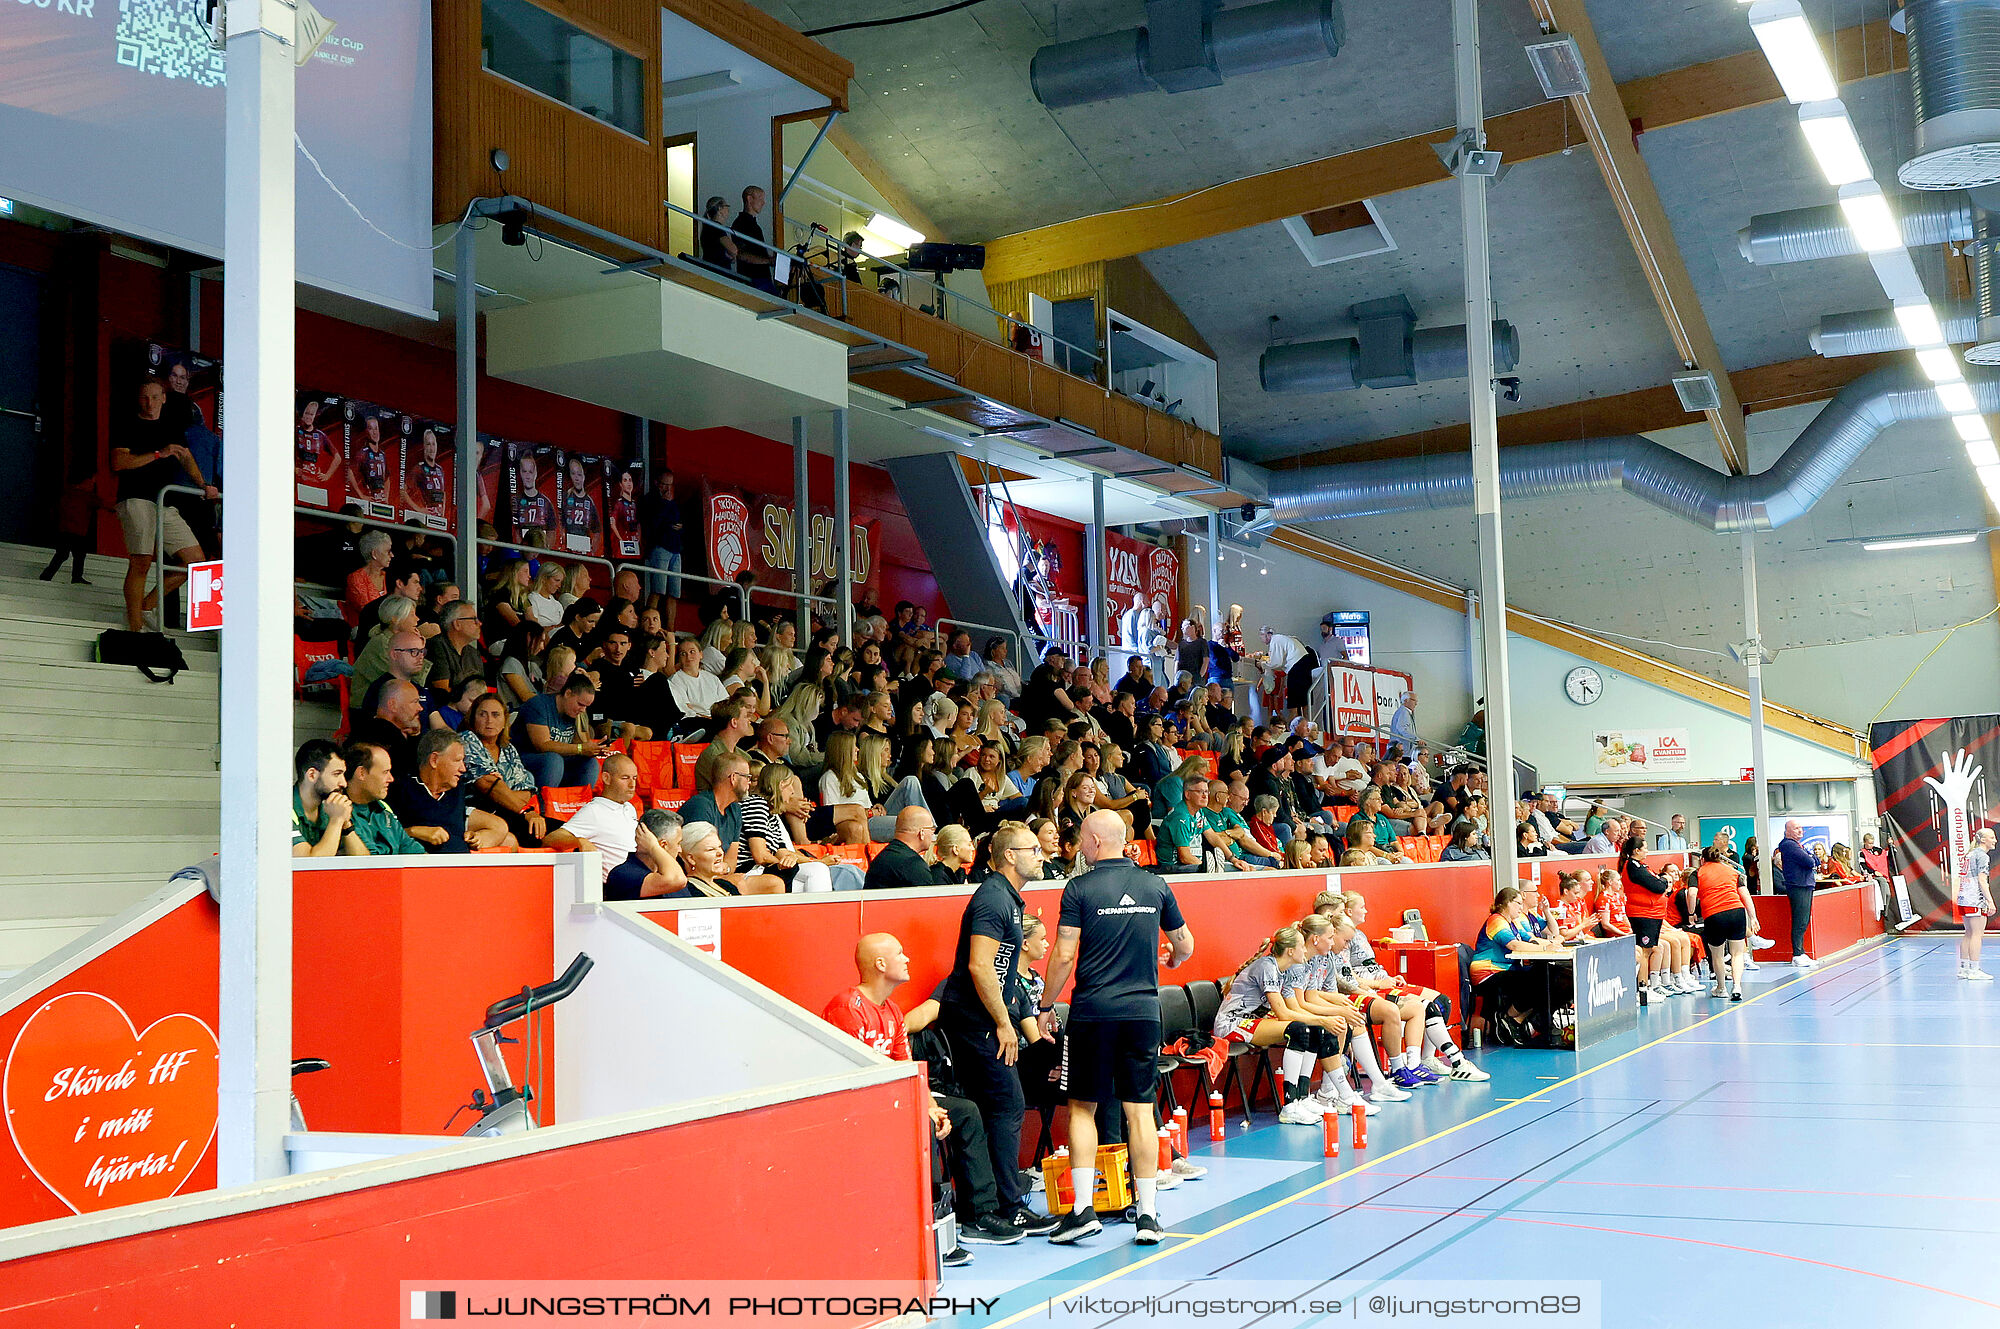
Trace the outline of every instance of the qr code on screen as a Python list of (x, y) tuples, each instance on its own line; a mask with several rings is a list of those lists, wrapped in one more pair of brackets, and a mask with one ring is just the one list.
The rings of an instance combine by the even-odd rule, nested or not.
[(225, 54), (211, 45), (203, 18), (207, 0), (119, 0), (119, 16), (116, 34), (116, 56), (117, 64), (169, 79), (187, 79), (202, 87), (215, 87), (224, 84)]

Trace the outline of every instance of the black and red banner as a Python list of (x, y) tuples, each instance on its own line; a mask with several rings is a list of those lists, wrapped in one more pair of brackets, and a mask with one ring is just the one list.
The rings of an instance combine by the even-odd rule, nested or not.
[[(1905, 880), (1914, 917), (1912, 930), (1956, 929), (1952, 908), (1955, 864), (1949, 844), (1955, 825), (1962, 836), (1996, 823), (1995, 797), (2000, 787), (2000, 714), (1952, 718), (1891, 721), (1871, 725), (1870, 739), (1878, 804), (1898, 871)], [(1962, 803), (1947, 799), (1946, 792), (1958, 792), (1946, 765), (1961, 752), (1966, 752), (1977, 775), (1961, 792)]]

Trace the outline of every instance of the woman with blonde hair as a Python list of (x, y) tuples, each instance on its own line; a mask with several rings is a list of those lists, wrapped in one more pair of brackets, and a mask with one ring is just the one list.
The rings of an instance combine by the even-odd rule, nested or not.
[(986, 699), (980, 703), (975, 734), (982, 743), (998, 743), (1004, 755), (1011, 755), (1014, 748), (1013, 739), (1003, 719), (1007, 712), (1003, 703), (997, 697)]
[(580, 563), (569, 568), (565, 586), (558, 598), (565, 609), (579, 599), (589, 598), (591, 594), (591, 573), (588, 565)]
[(771, 719), (785, 721), (791, 733), (792, 743), (786, 757), (787, 763), (802, 769), (823, 764), (824, 756), (813, 744), (816, 722), (824, 709), (825, 689), (818, 683), (802, 682), (791, 689), (784, 701), (772, 714)]
[(565, 606), (560, 597), (565, 579), (565, 572), (561, 565), (551, 561), (543, 561), (529, 588), (522, 610), (524, 614), (551, 631), (562, 623)]
[(731, 619), (718, 618), (705, 627), (699, 638), (703, 653), (701, 669), (720, 677), (727, 664), (728, 653), (735, 643), (735, 624)]
[(933, 883), (941, 885), (963, 885), (969, 882), (969, 873), (975, 854), (973, 838), (965, 826), (953, 823), (940, 827), (936, 839), (937, 860), (932, 869)]
[(866, 844), (869, 840), (868, 820), (881, 812), (873, 790), (861, 774), (858, 739), (853, 732), (835, 729), (828, 737), (825, 755), (825, 769), (819, 781), (819, 802), (833, 817), (833, 841), (844, 844)]
[(1282, 926), (1247, 959), (1227, 984), (1211, 1028), (1213, 1037), (1224, 1042), (1262, 1048), (1283, 1044), (1284, 1103), (1278, 1117), (1284, 1124), (1312, 1124), (1320, 1121), (1320, 1114), (1300, 1105), (1294, 1085), (1302, 1079), (1309, 1079), (1311, 1066), (1324, 1055), (1322, 1049), (1333, 1045), (1333, 1034), (1346, 1031), (1346, 1021), (1311, 1013), (1287, 991), (1284, 975), (1306, 960), (1307, 944), (1299, 926)]

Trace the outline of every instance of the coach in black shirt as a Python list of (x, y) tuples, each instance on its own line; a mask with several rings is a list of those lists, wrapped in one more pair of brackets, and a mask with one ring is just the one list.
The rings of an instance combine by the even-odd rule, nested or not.
[[(1155, 1118), (1156, 1058), (1162, 1040), (1158, 1000), (1158, 939), (1164, 931), (1173, 945), (1168, 964), (1176, 968), (1191, 956), (1194, 942), (1171, 889), (1162, 878), (1133, 864), (1124, 855), (1126, 828), (1114, 812), (1103, 809), (1086, 817), (1079, 836), (1080, 853), (1090, 869), (1070, 878), (1063, 891), (1057, 937), (1043, 993), (1053, 999), (1075, 974), (1062, 1068), (1062, 1087), (1069, 1100), (1069, 1137), (1072, 1160), (1095, 1160), (1097, 1145), (1095, 1106), (1114, 1095), (1124, 1108), (1128, 1150), (1138, 1211), (1135, 1242), (1156, 1245), (1163, 1236), (1156, 1210), (1157, 1135)], [(1091, 1169), (1072, 1166), (1073, 1185), (1081, 1199), (1051, 1235), (1052, 1242), (1067, 1243), (1101, 1230), (1089, 1198), (1095, 1183)]]
[(962, 917), (952, 970), (940, 992), (939, 1024), (946, 1035), (965, 1095), (980, 1107), (1004, 1217), (1020, 1231), (1039, 1235), (1051, 1232), (1057, 1225), (1056, 1218), (1034, 1214), (1023, 1202), (1019, 1168), (1020, 1134), (1026, 1105), (1018, 1072), (1019, 1037), (1007, 997), (1016, 988), (1023, 937), (1023, 884), (1041, 876), (1041, 854), (1035, 836), (1015, 822), (996, 830), (990, 848), (995, 871), (971, 894)]
[(930, 863), (923, 857), (923, 850), (935, 843), (936, 823), (929, 811), (920, 805), (903, 808), (897, 815), (894, 838), (878, 853), (868, 869), (864, 882), (865, 889), (929, 886), (934, 884)]

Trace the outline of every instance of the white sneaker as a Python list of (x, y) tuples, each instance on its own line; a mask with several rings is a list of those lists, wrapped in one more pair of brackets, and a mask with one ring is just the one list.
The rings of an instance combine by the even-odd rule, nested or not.
[(1320, 1124), (1322, 1117), (1322, 1110), (1309, 1097), (1293, 1101), (1280, 1110), (1278, 1117), (1280, 1124), (1291, 1124), (1314, 1125)]
[(1452, 1066), (1435, 1053), (1429, 1053), (1422, 1060), (1420, 1064), (1426, 1069), (1441, 1077), (1449, 1077), (1453, 1070)]
[(1727, 995), (1724, 983), (1718, 978), (1710, 984), (1708, 995), (1712, 998), (1721, 998)]
[(1194, 1164), (1186, 1158), (1176, 1158), (1173, 1162), (1171, 1171), (1174, 1175), (1186, 1180), (1198, 1179), (1206, 1175), (1208, 1170), (1203, 1166)]
[(1182, 1178), (1170, 1172), (1155, 1175), (1156, 1189), (1160, 1191), (1167, 1191), (1178, 1187), (1182, 1182)]
[(1994, 976), (1979, 968), (1971, 968), (1962, 977), (1968, 981), (1991, 982)]
[(145, 631), (152, 633), (164, 633), (162, 612), (158, 607), (142, 612), (142, 624)]
[(1321, 1086), (1315, 1097), (1323, 1107), (1329, 1107), (1339, 1112), (1348, 1112), (1357, 1106), (1362, 1108), (1364, 1115), (1372, 1115), (1379, 1110), (1377, 1105), (1368, 1101), (1356, 1092), (1343, 1076), (1329, 1076), (1323, 1078)]
[[(1753, 958), (1745, 955), (1742, 966), (1745, 972), (1761, 970), (1761, 964)], [(1766, 942), (1767, 946), (1775, 943)]]
[(1450, 1069), (1448, 1078), (1453, 1081), (1462, 1082), (1485, 1082), (1491, 1079), (1490, 1074), (1477, 1067), (1467, 1059), (1463, 1059)]
[(1817, 967), (1818, 962), (1809, 955), (1802, 954), (1795, 957), (1792, 962), (1794, 967), (1807, 970)]
[(1764, 950), (1775, 946), (1775, 940), (1760, 934), (1751, 938), (1749, 947), (1753, 950)]
[(1411, 1096), (1409, 1092), (1401, 1089), (1391, 1082), (1385, 1080), (1379, 1083), (1371, 1082), (1371, 1087), (1364, 1096), (1369, 1102), (1376, 1104), (1407, 1101)]
[(1689, 974), (1683, 973), (1674, 976), (1674, 981), (1680, 993), (1690, 995), (1700, 992), (1699, 983)]

